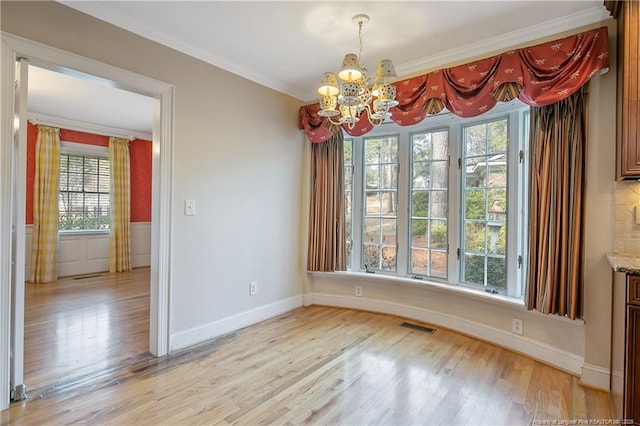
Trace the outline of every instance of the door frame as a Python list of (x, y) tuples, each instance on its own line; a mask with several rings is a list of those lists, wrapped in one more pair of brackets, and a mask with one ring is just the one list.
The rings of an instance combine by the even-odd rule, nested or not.
[[(0, 100), (0, 122), (2, 130), (0, 142), (0, 411), (8, 407), (10, 395), (10, 365), (11, 335), (22, 340), (25, 329), (13, 330), (11, 323), (12, 268), (25, 268), (23, 255), (21, 264), (12, 265), (11, 258), (12, 242), (11, 223), (13, 207), (16, 202), (12, 197), (12, 189), (18, 184), (17, 178), (26, 168), (26, 164), (13, 165), (14, 148), (13, 143), (15, 80), (15, 63), (18, 58), (27, 58), (30, 64), (61, 72), (83, 74), (100, 79), (113, 86), (154, 98), (152, 150), (152, 201), (149, 350), (154, 356), (164, 356), (170, 351), (170, 312), (169, 308), (170, 288), (172, 194), (174, 91), (173, 85), (49, 46), (2, 32), (1, 78), (2, 96)], [(20, 226), (16, 231), (24, 236), (25, 228)], [(24, 287), (24, 281), (15, 285)]]

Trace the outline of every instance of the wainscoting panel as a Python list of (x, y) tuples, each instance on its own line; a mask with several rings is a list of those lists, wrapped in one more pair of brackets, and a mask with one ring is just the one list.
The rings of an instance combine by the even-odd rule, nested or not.
[[(109, 267), (108, 257), (109, 253), (109, 232), (95, 232), (93, 233), (70, 233), (60, 235), (58, 245), (59, 252), (58, 257), (58, 273), (59, 277), (108, 271)], [(151, 245), (151, 222), (130, 223), (132, 261), (133, 267), (142, 267), (150, 265)], [(26, 239), (25, 268), (26, 276), (29, 277), (31, 258), (32, 225), (26, 225), (25, 232)]]

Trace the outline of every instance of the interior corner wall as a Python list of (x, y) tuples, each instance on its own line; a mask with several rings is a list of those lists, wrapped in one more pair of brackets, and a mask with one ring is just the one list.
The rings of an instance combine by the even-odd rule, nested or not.
[[(299, 251), (300, 246), (301, 212), (303, 146), (298, 128), (298, 112), (301, 102), (295, 99), (67, 7), (57, 2), (4, 1), (0, 2), (2, 31), (149, 77), (173, 86), (173, 150), (159, 155), (169, 156), (172, 165), (171, 188), (169, 265), (170, 307), (169, 339), (172, 350), (206, 340), (302, 305), (302, 283), (307, 279)], [(196, 215), (184, 215), (184, 203), (186, 199), (196, 200)], [(258, 294), (249, 296), (249, 284), (258, 281)]]
[(609, 56), (610, 68), (606, 74), (592, 78), (589, 86), (588, 137), (586, 175), (585, 236), (584, 244), (585, 256), (584, 264), (583, 315), (585, 322), (585, 349), (582, 381), (600, 388), (609, 389), (611, 369), (611, 336), (613, 287), (612, 270), (606, 258), (606, 253), (614, 251), (615, 215), (616, 113), (616, 33), (616, 21), (610, 18), (607, 22), (609, 38)]

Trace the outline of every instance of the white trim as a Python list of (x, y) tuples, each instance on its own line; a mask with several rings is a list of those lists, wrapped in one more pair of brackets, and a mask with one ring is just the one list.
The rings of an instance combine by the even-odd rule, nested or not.
[(225, 318), (176, 333), (171, 335), (171, 350), (173, 351), (188, 347), (238, 330), (293, 310), (302, 306), (302, 296), (295, 296), (232, 315)]
[[(13, 115), (14, 101), (14, 90), (2, 90), (0, 108), (1, 131), (0, 140), (0, 411), (9, 407), (10, 369), (11, 303), (11, 261), (12, 241), (11, 224), (13, 168), (12, 163), (12, 146), (14, 119)], [(15, 54), (3, 38), (1, 42), (2, 46), (0, 50), (1, 58), (0, 64), (1, 68), (0, 76), (2, 89), (13, 87), (15, 75), (14, 65), (16, 58)]]
[(401, 76), (407, 76), (453, 64), (482, 56), (497, 54), (501, 51), (505, 51), (524, 44), (532, 44), (533, 41), (567, 31), (571, 29), (599, 23), (610, 18), (604, 6), (600, 5), (572, 15), (560, 17), (540, 24), (465, 45), (439, 54), (433, 55), (395, 66), (397, 73)]
[[(403, 64), (396, 64), (396, 69), (401, 78), (430, 69), (434, 69), (474, 57), (491, 54), (500, 50), (506, 49), (576, 28), (601, 22), (609, 18), (609, 13), (600, 5), (587, 10), (553, 20), (473, 43), (460, 48), (454, 49)], [(317, 94), (288, 85), (222, 57), (214, 54), (155, 29), (151, 26), (137, 19), (95, 2), (61, 1), (61, 3), (87, 14), (120, 27), (223, 69), (260, 84), (306, 102), (317, 100)]]
[(583, 357), (569, 352), (558, 349), (541, 342), (454, 316), (402, 304), (357, 297), (340, 296), (328, 294), (313, 293), (313, 304), (347, 308), (393, 315), (416, 320), (447, 328), (514, 351), (543, 362), (575, 375), (579, 376), (583, 365)]
[(156, 356), (162, 356), (168, 353), (171, 345), (170, 334), (171, 264), (172, 219), (173, 161), (173, 150), (174, 90), (173, 86), (166, 86), (160, 95), (160, 99), (154, 101), (152, 164), (152, 201), (151, 282), (158, 284), (151, 286), (150, 302), (150, 352)]
[(110, 136), (119, 137), (131, 140), (135, 139), (152, 140), (152, 134), (144, 133), (126, 129), (121, 129), (95, 124), (83, 122), (41, 114), (29, 113), (28, 116), (30, 121), (34, 124), (41, 124), (65, 129), (106, 136)]
[(624, 376), (622, 371), (612, 370), (611, 375), (610, 389), (612, 394), (620, 396), (624, 394)]
[[(155, 189), (152, 195), (153, 224), (152, 231), (154, 243), (151, 271), (151, 286), (152, 302), (150, 308), (150, 352), (157, 356), (165, 355), (169, 349), (168, 333), (170, 321), (169, 300), (170, 277), (168, 272), (171, 261), (171, 214), (173, 130), (174, 86), (136, 73), (6, 33), (2, 31), (3, 49), (3, 68), (10, 67), (5, 62), (15, 61), (17, 56), (29, 58), (30, 64), (55, 71), (64, 70), (82, 73), (109, 81), (115, 87), (154, 98), (153, 167), (153, 184)], [(4, 303), (9, 281), (3, 279), (11, 270), (10, 257), (4, 254), (10, 254), (11, 237), (7, 233), (7, 219), (3, 214), (11, 208), (10, 190), (15, 184), (9, 158), (3, 154), (0, 163), (4, 187), (0, 186), (0, 254), (0, 292)], [(13, 75), (13, 71), (8, 72), (2, 71), (4, 92), (2, 107), (2, 141), (8, 141), (13, 124), (12, 103), (13, 83), (4, 79)], [(4, 398), (5, 387), (9, 387), (3, 366), (0, 370), (0, 386), (2, 398), (0, 404), (4, 407), (8, 400)], [(11, 325), (2, 322), (0, 344), (11, 332)], [(8, 353), (2, 346), (2, 367)], [(3, 248), (9, 243), (9, 252)], [(6, 149), (5, 144), (1, 144), (0, 149)], [(15, 266), (24, 269), (24, 264)], [(3, 305), (3, 314), (8, 311)], [(156, 332), (163, 335), (154, 336)]]
[(610, 369), (586, 363), (583, 363), (580, 379), (580, 384), (593, 388), (601, 390), (605, 392), (609, 392), (612, 377)]

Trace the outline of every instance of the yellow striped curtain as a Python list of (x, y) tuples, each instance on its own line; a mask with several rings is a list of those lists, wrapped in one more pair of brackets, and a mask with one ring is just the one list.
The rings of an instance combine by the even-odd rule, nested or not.
[(130, 170), (129, 141), (121, 138), (110, 137), (109, 142), (110, 186), (110, 229), (109, 262), (110, 272), (120, 272), (132, 270), (130, 244)]
[(58, 234), (58, 205), (60, 149), (59, 129), (45, 126), (38, 126), (38, 132), (36, 146), (36, 160), (33, 205), (33, 230), (32, 237), (30, 283), (45, 283), (57, 280), (58, 262), (57, 256)]

